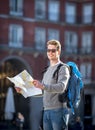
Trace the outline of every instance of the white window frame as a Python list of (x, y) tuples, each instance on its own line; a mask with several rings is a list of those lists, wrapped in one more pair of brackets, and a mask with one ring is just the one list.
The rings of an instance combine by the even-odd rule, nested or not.
[(83, 80), (85, 84), (87, 84), (91, 83), (91, 77), (92, 65), (89, 61), (88, 63), (82, 63), (80, 66), (80, 72), (81, 70)]
[(76, 4), (70, 3), (66, 3), (65, 14), (65, 19), (67, 23), (74, 24), (76, 21)]
[(87, 53), (88, 54), (92, 52), (92, 40), (93, 36), (92, 38), (93, 34), (92, 32), (83, 32), (82, 35), (82, 46), (81, 47), (82, 53)]
[(9, 45), (10, 47), (14, 47), (18, 48), (23, 46), (23, 29), (21, 25), (17, 25), (11, 24), (9, 28)]
[(93, 4), (92, 3), (90, 4), (84, 4), (83, 7), (83, 17), (82, 20), (83, 18), (83, 23), (87, 24), (92, 23), (93, 19)]
[(35, 18), (41, 19), (45, 19), (46, 15), (46, 0), (35, 0)]
[(60, 37), (59, 33), (59, 30), (55, 29), (48, 29), (48, 40), (54, 39), (59, 40), (59, 35)]
[(66, 53), (76, 53), (74, 54), (78, 53), (78, 37), (76, 32), (68, 31), (66, 31), (65, 34), (65, 49)]
[(38, 28), (35, 28), (35, 48), (38, 50), (45, 50), (46, 46), (45, 47), (46, 39), (46, 32), (45, 28), (40, 27), (36, 27)]
[(23, 15), (23, 0), (9, 0), (10, 4), (9, 2), (10, 8), (10, 14), (13, 15), (21, 15), (19, 16)]
[(60, 2), (58, 1), (49, 1), (48, 6), (48, 19), (51, 21), (56, 21), (54, 22), (59, 21), (59, 17), (60, 13), (59, 15), (60, 11)]

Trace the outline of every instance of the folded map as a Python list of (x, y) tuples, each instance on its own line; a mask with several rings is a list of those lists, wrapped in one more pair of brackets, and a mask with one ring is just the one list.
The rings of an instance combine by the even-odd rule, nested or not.
[(13, 87), (19, 87), (21, 90), (21, 94), (26, 98), (30, 96), (34, 96), (42, 94), (42, 90), (38, 88), (35, 87), (32, 82), (33, 80), (32, 76), (26, 71), (28, 70), (23, 70), (22, 72), (17, 75), (13, 77), (7, 77), (7, 79), (8, 79), (13, 83), (14, 83), (15, 86)]

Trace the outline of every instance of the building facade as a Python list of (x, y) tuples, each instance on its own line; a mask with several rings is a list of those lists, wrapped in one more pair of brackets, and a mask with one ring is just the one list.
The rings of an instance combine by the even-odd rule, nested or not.
[(81, 72), (83, 76), (84, 86), (84, 91), (79, 111), (80, 115), (85, 123), (95, 125), (95, 53), (95, 36), (94, 38), (95, 32), (95, 1), (93, 0), (34, 0), (6, 0), (6, 3), (4, 0), (0, 0), (0, 31), (1, 29), (0, 38), (0, 105), (1, 103), (0, 112), (0, 120), (4, 120), (4, 110), (7, 93), (8, 88), (11, 87), (13, 88), (15, 104), (16, 112), (20, 111), (25, 117), (25, 121), (26, 127), (28, 126), (32, 130), (37, 130), (40, 121), (36, 119), (41, 117), (40, 116), (42, 109), (42, 97), (30, 97), (26, 99), (22, 96), (16, 93), (12, 83), (11, 83), (5, 78), (8, 76), (12, 77), (19, 73), (25, 69), (35, 78), (41, 80), (42, 78), (42, 72), (44, 68), (48, 64), (48, 60), (46, 56), (46, 42), (51, 39), (55, 39), (60, 41), (62, 45), (62, 53), (61, 58), (63, 62), (72, 61), (77, 63)]

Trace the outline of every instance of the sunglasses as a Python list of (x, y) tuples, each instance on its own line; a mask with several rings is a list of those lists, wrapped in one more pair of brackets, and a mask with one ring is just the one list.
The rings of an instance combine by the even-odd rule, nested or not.
[(54, 53), (58, 50), (56, 49), (47, 49), (47, 52), (51, 52)]

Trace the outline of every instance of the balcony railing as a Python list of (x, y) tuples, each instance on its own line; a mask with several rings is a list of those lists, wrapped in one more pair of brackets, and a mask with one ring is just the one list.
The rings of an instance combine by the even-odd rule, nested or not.
[(42, 12), (42, 15), (36, 14), (35, 17), (36, 20), (42, 20), (50, 22), (53, 22), (51, 21), (59, 23), (62, 22), (60, 23), (71, 24), (94, 24), (95, 22), (95, 16), (93, 15), (85, 15), (87, 16), (80, 15), (82, 16), (76, 15), (64, 15), (64, 17), (62, 13), (59, 13), (61, 14), (51, 12), (51, 13), (46, 12), (45, 14), (44, 12), (44, 16)]
[[(81, 55), (84, 56), (95, 56), (95, 52), (94, 47), (92, 50), (92, 47), (77, 48), (75, 47), (76, 48), (72, 47), (67, 47), (69, 48), (64, 48), (66, 49), (62, 50), (62, 55), (72, 56), (70, 55), (75, 56)], [(6, 44), (0, 44), (0, 50), (9, 51), (16, 52), (14, 51), (18, 52), (21, 51), (25, 53), (33, 53), (35, 52), (40, 53), (44, 53), (42, 54), (46, 53), (46, 48), (43, 48), (39, 49), (34, 46), (29, 47), (31, 46), (16, 47), (10, 47)]]
[(84, 47), (80, 47), (80, 48), (72, 46), (68, 47), (70, 46), (66, 46), (64, 50), (64, 53), (67, 54), (72, 54), (85, 55), (89, 55), (94, 54), (94, 49), (91, 49), (93, 48), (88, 46)]

